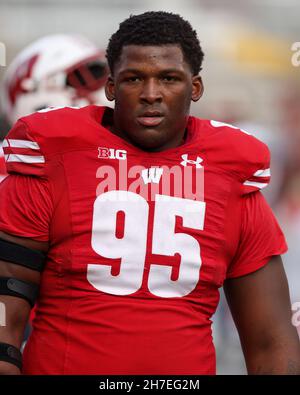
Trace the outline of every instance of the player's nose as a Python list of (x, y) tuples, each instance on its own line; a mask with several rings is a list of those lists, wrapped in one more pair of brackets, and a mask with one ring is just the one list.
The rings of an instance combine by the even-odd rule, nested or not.
[(145, 81), (142, 88), (140, 95), (141, 102), (142, 101), (151, 104), (155, 102), (160, 101), (162, 100), (162, 96), (161, 87), (158, 81), (157, 81), (153, 79), (148, 79), (150, 80)]

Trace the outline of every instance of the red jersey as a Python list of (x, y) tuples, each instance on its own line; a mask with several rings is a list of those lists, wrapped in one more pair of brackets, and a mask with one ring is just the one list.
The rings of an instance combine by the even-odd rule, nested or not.
[(215, 374), (215, 354), (211, 332), (211, 319), (219, 300), (219, 289), (225, 279), (244, 275), (259, 269), (268, 262), (271, 256), (286, 252), (284, 237), (269, 207), (259, 190), (268, 184), (270, 178), (269, 151), (262, 142), (238, 129), (218, 122), (189, 118), (186, 142), (178, 147), (155, 153), (146, 152), (116, 136), (104, 126), (105, 108), (90, 106), (80, 109), (65, 108), (37, 113), (20, 119), (7, 137), (4, 149), (9, 175), (0, 186), (0, 230), (15, 235), (50, 242), (47, 264), (43, 273), (32, 334), (24, 350), (24, 374)]

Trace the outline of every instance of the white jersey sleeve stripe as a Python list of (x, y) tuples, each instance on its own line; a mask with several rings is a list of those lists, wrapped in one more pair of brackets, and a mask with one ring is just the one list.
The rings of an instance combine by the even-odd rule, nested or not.
[(212, 120), (210, 120), (210, 122), (212, 126), (217, 128), (218, 127), (228, 127), (234, 129), (235, 129), (244, 133), (248, 135), (253, 135), (245, 130), (233, 125), (226, 123), (218, 121)]
[(3, 147), (22, 148), (37, 150), (41, 149), (40, 148), (37, 142), (32, 141), (28, 140), (9, 139), (8, 139), (5, 139), (3, 143)]
[(45, 163), (45, 159), (44, 156), (34, 156), (26, 155), (10, 154), (6, 154), (5, 157), (6, 162), (12, 162), (31, 163)]
[(264, 183), (249, 181), (245, 181), (243, 184), (243, 185), (248, 186), (257, 187), (255, 188), (261, 189), (267, 186), (268, 184), (269, 183)]
[(254, 176), (259, 177), (270, 177), (271, 175), (270, 168), (262, 170), (259, 170), (254, 173)]

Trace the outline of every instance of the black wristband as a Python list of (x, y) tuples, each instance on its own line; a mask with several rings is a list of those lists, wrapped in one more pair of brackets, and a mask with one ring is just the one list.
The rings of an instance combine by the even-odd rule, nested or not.
[(22, 355), (19, 349), (12, 345), (5, 343), (0, 343), (0, 361), (4, 361), (16, 365), (21, 371), (22, 367)]

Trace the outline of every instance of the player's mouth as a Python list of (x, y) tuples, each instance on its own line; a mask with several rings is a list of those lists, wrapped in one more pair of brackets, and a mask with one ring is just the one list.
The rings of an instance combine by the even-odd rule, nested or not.
[(157, 111), (148, 111), (137, 117), (137, 121), (140, 125), (148, 127), (152, 127), (157, 126), (163, 121), (164, 117), (164, 116), (161, 112)]

